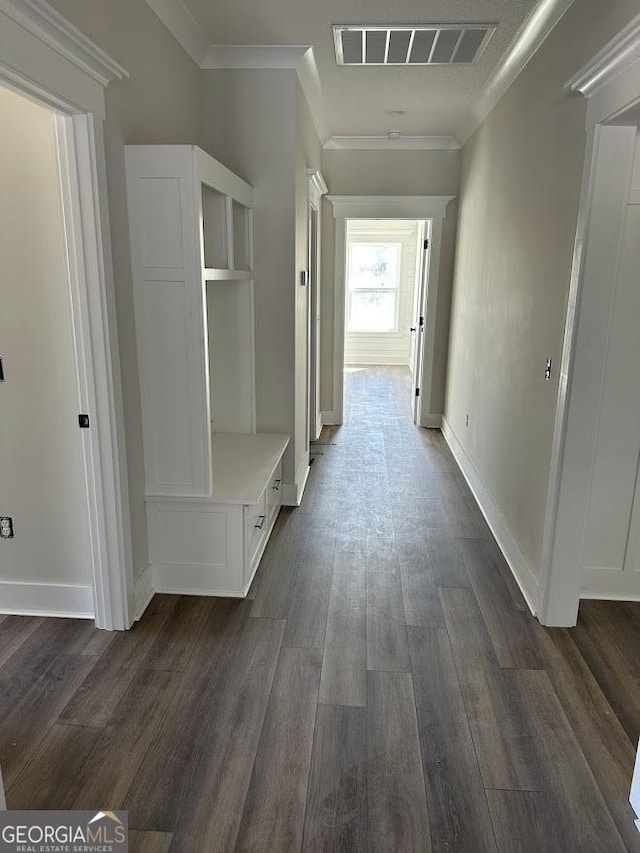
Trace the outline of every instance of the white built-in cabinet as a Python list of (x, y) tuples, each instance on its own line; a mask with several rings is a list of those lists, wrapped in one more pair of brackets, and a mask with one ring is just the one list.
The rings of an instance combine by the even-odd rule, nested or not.
[(139, 374), (142, 409), (146, 501), (150, 556), (155, 590), (199, 594), (245, 596), (281, 506), (281, 460), (289, 441), (288, 435), (256, 433), (252, 219), (253, 191), (249, 185), (196, 146), (126, 146), (126, 161)]

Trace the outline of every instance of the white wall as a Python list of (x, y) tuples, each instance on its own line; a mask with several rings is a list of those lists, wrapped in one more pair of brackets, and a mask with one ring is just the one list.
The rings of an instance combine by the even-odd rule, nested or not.
[[(345, 364), (384, 364), (409, 366), (412, 335), (410, 331), (414, 318), (414, 301), (418, 258), (417, 249), (419, 226), (417, 221), (350, 220), (347, 224), (347, 253), (352, 243), (385, 242), (401, 243), (401, 262), (397, 309), (398, 313), (396, 331), (381, 333), (345, 332)], [(348, 319), (348, 292), (345, 313)]]
[[(540, 570), (543, 529), (560, 360), (585, 145), (585, 100), (564, 91), (564, 82), (638, 12), (637, 0), (577, 0), (464, 149), (446, 408), (446, 419), (523, 558), (530, 576), (535, 579)], [(554, 371), (550, 383), (544, 380), (545, 358), (553, 357)]]
[(107, 112), (105, 135), (115, 289), (125, 425), (134, 574), (139, 576), (148, 562), (140, 401), (138, 380), (123, 145), (127, 144), (178, 143), (194, 143), (198, 141), (200, 103), (200, 71), (143, 0), (51, 0), (51, 4), (128, 70), (129, 77), (110, 85), (106, 90)]
[[(323, 152), (323, 173), (331, 195), (459, 195), (461, 151), (384, 151), (328, 150)], [(440, 411), (444, 411), (449, 332), (449, 321), (458, 208), (455, 200), (449, 203), (443, 228), (438, 299), (438, 316), (443, 319), (436, 331), (434, 363), (434, 400)], [(323, 208), (322, 247), (322, 380), (321, 399), (323, 411), (331, 411), (333, 407), (333, 316), (334, 306), (335, 222), (330, 203), (325, 200)]]
[[(66, 260), (53, 113), (7, 90), (0, 87), (0, 262), (2, 266), (0, 324), (0, 354), (3, 358), (6, 380), (0, 387), (0, 514), (14, 517), (15, 539), (0, 541), (0, 581), (90, 585), (87, 497), (82, 449), (82, 433), (78, 426), (78, 395), (69, 285)], [(4, 606), (0, 586), (0, 609)]]

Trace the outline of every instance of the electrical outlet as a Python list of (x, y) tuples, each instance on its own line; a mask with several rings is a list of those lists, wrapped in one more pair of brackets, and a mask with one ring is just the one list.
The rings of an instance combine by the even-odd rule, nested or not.
[(465, 420), (465, 426), (467, 427), (469, 426), (470, 418), (469, 414), (467, 412)]
[(7, 539), (14, 538), (14, 532), (13, 521), (12, 517), (4, 516), (0, 516), (0, 538)]

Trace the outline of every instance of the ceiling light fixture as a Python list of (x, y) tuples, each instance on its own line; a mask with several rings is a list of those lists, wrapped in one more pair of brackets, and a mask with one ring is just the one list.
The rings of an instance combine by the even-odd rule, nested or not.
[(337, 64), (346, 66), (381, 65), (461, 65), (474, 63), (479, 59), (496, 29), (497, 25), (475, 23), (471, 24), (377, 25), (334, 25), (333, 30)]
[(390, 131), (389, 131), (387, 135), (390, 140), (395, 140), (400, 139), (401, 135), (400, 131), (394, 130)]

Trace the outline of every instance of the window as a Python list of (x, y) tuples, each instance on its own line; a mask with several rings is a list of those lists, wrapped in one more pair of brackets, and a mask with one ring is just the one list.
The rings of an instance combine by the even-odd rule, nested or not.
[(363, 243), (350, 243), (349, 249), (348, 278), (348, 305), (347, 332), (375, 333), (396, 332), (398, 321), (398, 294), (400, 271), (401, 243)]

